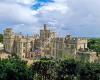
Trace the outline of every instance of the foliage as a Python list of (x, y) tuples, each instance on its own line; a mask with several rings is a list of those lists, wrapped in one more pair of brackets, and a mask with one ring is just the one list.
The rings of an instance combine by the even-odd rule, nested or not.
[(55, 60), (51, 59), (43, 58), (35, 62), (30, 66), (27, 66), (27, 62), (26, 62), (22, 60), (17, 57), (14, 57), (12, 58), (0, 60), (0, 80), (100, 80), (100, 64), (94, 63), (84, 63), (80, 61), (73, 59), (65, 59)]
[(94, 39), (89, 39), (88, 42), (88, 47), (89, 49), (94, 51), (98, 53), (100, 53), (100, 38), (92, 38)]
[(54, 77), (55, 73), (55, 69), (54, 71), (55, 65), (55, 61), (53, 61), (49, 59), (44, 60), (44, 59), (39, 60), (41, 61), (35, 62), (32, 66), (32, 71), (35, 73), (34, 78), (35, 79), (39, 78), (37, 79), (42, 80), (55, 80), (55, 75)]
[(56, 61), (52, 60), (41, 60), (37, 62), (35, 62), (32, 66), (32, 71), (34, 71), (34, 79), (37, 80), (99, 80), (100, 78), (100, 64), (94, 63), (87, 63), (89, 62), (85, 63), (81, 62), (82, 61), (77, 61), (73, 59), (65, 59), (63, 60), (54, 60)]
[(0, 34), (0, 42), (3, 42), (3, 36), (4, 35)]
[(100, 64), (94, 63), (87, 63), (83, 66), (81, 66), (80, 73), (79, 72), (80, 76), (80, 80), (100, 80)]
[(14, 58), (10, 58), (8, 59), (0, 60), (0, 80), (32, 80), (32, 75), (29, 74), (31, 74), (31, 70), (27, 67), (26, 62), (23, 61), (17, 58), (18, 59)]
[(57, 80), (73, 80), (76, 75), (77, 77), (78, 65), (77, 61), (73, 60), (75, 59), (71, 59), (69, 60), (62, 60), (59, 65), (57, 72), (58, 78), (57, 76)]

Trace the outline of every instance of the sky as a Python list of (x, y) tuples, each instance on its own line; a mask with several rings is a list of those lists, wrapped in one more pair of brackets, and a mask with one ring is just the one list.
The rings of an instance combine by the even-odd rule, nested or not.
[(39, 31), (42, 27), (43, 29), (43, 24), (47, 24), (51, 30), (56, 31), (60, 36), (64, 36), (68, 34), (70, 34), (74, 36), (89, 37), (100, 37), (100, 0), (0, 0), (0, 32), (4, 32), (2, 31), (6, 28), (13, 28), (13, 30), (17, 33), (21, 32), (24, 34), (34, 34), (39, 33)]

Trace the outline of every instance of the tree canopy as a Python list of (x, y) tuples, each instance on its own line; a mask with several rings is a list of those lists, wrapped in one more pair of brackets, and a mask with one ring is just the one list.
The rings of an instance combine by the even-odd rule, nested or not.
[(100, 80), (100, 64), (96, 63), (84, 63), (80, 61), (78, 61), (74, 59), (66, 59), (58, 60), (48, 59), (44, 58), (33, 63), (33, 64), (29, 66), (28, 67), (27, 62), (26, 62), (18, 58), (8, 58), (10, 59), (6, 59), (0, 60), (0, 80)]
[(26, 62), (19, 59), (13, 58), (8, 58), (10, 59), (6, 59), (0, 60), (0, 80), (33, 80), (31, 72), (29, 68), (27, 67)]
[(3, 36), (4, 35), (0, 34), (0, 42), (3, 42)]
[(94, 51), (98, 53), (99, 55), (100, 51), (100, 38), (92, 38), (94, 39), (89, 39), (88, 42), (88, 47), (89, 49)]

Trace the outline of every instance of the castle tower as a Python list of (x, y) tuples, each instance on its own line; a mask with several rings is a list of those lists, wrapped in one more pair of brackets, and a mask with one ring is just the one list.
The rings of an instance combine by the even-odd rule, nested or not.
[(44, 30), (47, 30), (47, 26), (48, 25), (44, 24)]
[(40, 30), (40, 39), (44, 40), (45, 39), (50, 37), (50, 31), (51, 30), (47, 29), (47, 25), (45, 23), (44, 25), (44, 29), (42, 30)]
[[(53, 49), (55, 49), (53, 48), (53, 42), (55, 42), (53, 40), (56, 37), (56, 33), (51, 31), (50, 29), (49, 30), (46, 24), (44, 24), (44, 28), (42, 30), (40, 30), (40, 40), (41, 40), (41, 46), (42, 46), (42, 48), (45, 54), (49, 54), (50, 55), (50, 54), (52, 55), (51, 53), (53, 53)], [(53, 41), (53, 42), (52, 42)], [(52, 44), (52, 45), (51, 45)]]
[(77, 41), (76, 46), (77, 50), (85, 50), (87, 47), (87, 43), (88, 43), (87, 39), (83, 38), (77, 38)]
[(4, 49), (6, 52), (13, 53), (13, 48), (14, 38), (14, 34), (11, 28), (6, 28), (8, 29), (4, 30), (4, 38), (3, 36)]
[(44, 29), (40, 30), (40, 39), (43, 40), (50, 38), (50, 37), (55, 38), (56, 37), (56, 33), (51, 31), (50, 28), (49, 30), (46, 24), (44, 24)]

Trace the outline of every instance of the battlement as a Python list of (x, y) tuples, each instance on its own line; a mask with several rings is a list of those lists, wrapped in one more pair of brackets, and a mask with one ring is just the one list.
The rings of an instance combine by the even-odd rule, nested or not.
[(58, 37), (57, 36), (56, 41), (64, 41), (64, 38), (62, 37)]
[(6, 28), (7, 31), (11, 31), (13, 29), (11, 28)]
[[(72, 47), (78, 50), (81, 48), (83, 49), (87, 48), (87, 39), (81, 38), (73, 37), (70, 35), (65, 36), (67, 37), (56, 37), (56, 32), (54, 32), (48, 28), (46, 24), (44, 24), (44, 27), (41, 31), (40, 29), (40, 34), (36, 35), (31, 35), (31, 36), (20, 34), (13, 33), (13, 32), (12, 28), (6, 28), (4, 31), (4, 45), (5, 51), (11, 53), (11, 54), (14, 53), (21, 57), (29, 56), (33, 54), (29, 54), (32, 53), (30, 52), (35, 53), (34, 51), (39, 51), (36, 49), (42, 50), (41, 52), (45, 53), (45, 55), (47, 54), (48, 56), (48, 54), (53, 57), (57, 55), (61, 55), (64, 51), (62, 50), (69, 48), (67, 49), (71, 48), (72, 49)], [(72, 51), (70, 52), (74, 53)]]

